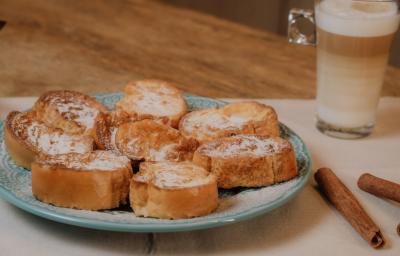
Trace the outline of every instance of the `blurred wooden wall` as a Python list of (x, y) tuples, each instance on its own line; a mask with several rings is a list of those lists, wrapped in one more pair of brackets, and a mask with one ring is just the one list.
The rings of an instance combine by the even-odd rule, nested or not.
[[(287, 32), (287, 16), (290, 9), (295, 7), (311, 9), (313, 8), (314, 0), (161, 0), (164, 2), (200, 11), (250, 26), (274, 32), (285, 36)], [(392, 51), (390, 63), (399, 67), (400, 67), (400, 32), (399, 32), (394, 43)]]

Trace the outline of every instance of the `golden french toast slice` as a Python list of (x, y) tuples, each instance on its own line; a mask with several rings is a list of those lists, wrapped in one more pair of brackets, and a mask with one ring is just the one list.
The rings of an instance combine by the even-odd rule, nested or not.
[(186, 115), (181, 119), (179, 127), (180, 132), (186, 137), (193, 137), (201, 143), (205, 143), (218, 138), (241, 134), (254, 134), (274, 137), (279, 136), (279, 124), (275, 110), (270, 106), (251, 101), (247, 102), (231, 103), (219, 108), (212, 108), (199, 110), (191, 112)]
[(166, 219), (181, 219), (207, 215), (216, 209), (218, 205), (218, 193), (216, 179), (214, 175), (205, 170), (205, 169), (190, 162), (142, 162), (138, 173), (133, 176), (130, 186), (130, 204), (136, 216), (152, 217)]
[(236, 136), (221, 138), (211, 142), (201, 145), (195, 152), (193, 158), (193, 163), (198, 164), (217, 176), (218, 183), (218, 187), (224, 188), (243, 187), (254, 187), (265, 186), (288, 180), (298, 175), (296, 159), (293, 147), (290, 142), (279, 137), (269, 137), (257, 135), (238, 135)]
[(134, 160), (159, 161), (167, 160), (174, 161), (178, 161), (191, 160), (194, 152), (198, 146), (198, 142), (193, 139), (188, 139), (182, 136), (179, 131), (167, 125), (161, 124), (153, 120), (146, 119), (136, 122), (124, 123), (118, 127), (115, 137), (115, 143), (118, 150), (123, 154)]
[(103, 112), (108, 112), (107, 108), (90, 96), (74, 91), (61, 90), (57, 91), (49, 91), (40, 96), (34, 105), (32, 111), (36, 112), (37, 117), (48, 126), (58, 128), (60, 128), (66, 132), (76, 134), (93, 135), (93, 128), (96, 117)]
[(142, 80), (131, 82), (124, 89), (126, 95), (116, 105), (116, 110), (124, 111), (130, 114), (136, 114), (141, 119), (145, 119), (142, 117), (151, 117), (154, 119), (161, 119), (167, 124), (177, 129), (181, 117), (187, 113), (187, 107), (182, 95), (182, 92), (173, 85), (167, 82), (159, 80)]
[(32, 163), (32, 193), (40, 201), (62, 207), (92, 210), (112, 209), (126, 203), (129, 192), (129, 186), (132, 173), (130, 160), (126, 157), (111, 151), (94, 151), (86, 154), (79, 154), (75, 153), (52, 156), (40, 156), (36, 161)]
[(38, 120), (33, 112), (22, 112), (14, 111), (9, 113), (5, 121), (4, 136), (5, 145), (8, 152), (14, 161), (19, 165), (27, 169), (31, 169), (31, 164), (36, 156), (39, 154), (48, 155), (53, 155), (71, 153), (85, 153), (93, 151), (93, 140), (90, 136), (67, 134), (62, 129), (48, 127), (42, 122)]

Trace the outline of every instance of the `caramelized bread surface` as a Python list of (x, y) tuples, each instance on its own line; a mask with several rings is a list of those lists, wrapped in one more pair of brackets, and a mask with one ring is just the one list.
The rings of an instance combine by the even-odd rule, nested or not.
[(215, 139), (240, 134), (254, 134), (275, 137), (279, 136), (279, 125), (276, 113), (272, 107), (255, 102), (240, 102), (236, 103), (228, 104), (220, 108), (211, 108), (194, 111), (184, 116), (180, 122), (179, 129), (184, 136), (194, 138), (201, 143), (205, 143)]
[(186, 114), (187, 110), (186, 104), (182, 96), (182, 92), (170, 83), (159, 80), (143, 80), (131, 82), (125, 87), (125, 97), (116, 104), (116, 110), (124, 111), (128, 113), (137, 115), (141, 119), (145, 119), (142, 117), (151, 117), (154, 119), (161, 119), (164, 123), (176, 128), (177, 128), (181, 117)]
[(37, 154), (49, 155), (53, 155), (71, 153), (85, 153), (93, 151), (93, 139), (89, 136), (66, 134), (62, 129), (48, 127), (42, 122), (38, 120), (33, 112), (22, 112), (14, 111), (9, 113), (5, 121), (4, 138), (6, 148), (10, 155), (17, 164), (27, 169), (31, 169), (31, 164)]
[(130, 188), (130, 202), (135, 214), (139, 216), (160, 218), (167, 219), (180, 219), (206, 215), (215, 210), (218, 204), (218, 196), (217, 185), (215, 176), (201, 167), (189, 162), (144, 162), (140, 164), (140, 171), (132, 177)]
[(298, 175), (296, 159), (293, 148), (289, 141), (278, 137), (270, 137), (255, 135), (238, 135), (236, 136), (222, 138), (202, 145), (194, 152), (193, 162), (201, 166), (212, 173), (215, 174), (218, 180), (218, 187), (224, 188), (245, 187), (254, 187), (265, 186), (288, 180)]
[(32, 110), (36, 113), (37, 117), (48, 126), (53, 127), (60, 128), (66, 132), (76, 134), (93, 135), (93, 129), (96, 117), (101, 113), (108, 112), (107, 108), (90, 96), (75, 91), (61, 90), (59, 91), (49, 91), (40, 96), (34, 105)]
[(134, 160), (157, 161), (169, 160), (170, 161), (178, 161), (191, 160), (194, 152), (198, 145), (197, 141), (193, 139), (188, 139), (182, 136), (179, 131), (169, 126), (161, 124), (152, 120), (147, 119), (135, 122), (122, 124), (117, 130), (115, 140), (117, 149), (123, 154)]

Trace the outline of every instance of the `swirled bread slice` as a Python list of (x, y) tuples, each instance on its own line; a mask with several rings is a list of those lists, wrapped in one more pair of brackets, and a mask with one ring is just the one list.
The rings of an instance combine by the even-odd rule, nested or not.
[(85, 153), (93, 151), (93, 139), (88, 136), (67, 134), (60, 129), (47, 127), (44, 123), (36, 119), (36, 116), (31, 112), (22, 112), (14, 111), (9, 113), (5, 121), (4, 134), (4, 139), (7, 151), (15, 162), (19, 165), (27, 169), (30, 169), (35, 156), (39, 154), (48, 155), (53, 155), (71, 153)]
[(33, 107), (33, 111), (36, 112), (37, 117), (48, 126), (53, 127), (60, 128), (66, 132), (76, 134), (92, 135), (95, 120), (99, 113), (108, 111), (107, 108), (98, 102), (94, 98), (76, 91), (60, 90), (61, 91), (49, 91), (40, 96)]
[(215, 176), (204, 169), (190, 162), (142, 162), (140, 165), (140, 171), (132, 177), (130, 188), (130, 203), (136, 216), (152, 217), (166, 219), (179, 219), (207, 215), (216, 209), (218, 204), (218, 196), (217, 185)]
[(94, 152), (83, 154), (78, 154), (74, 153), (47, 157), (40, 156), (32, 165), (32, 193), (40, 201), (62, 207), (92, 210), (96, 210), (116, 208), (122, 204), (126, 203), (129, 191), (129, 185), (132, 174), (131, 164), (128, 158), (109, 151), (92, 151)]
[(294, 150), (290, 143), (286, 140), (278, 137), (271, 138), (257, 135), (238, 135), (236, 136), (221, 138), (211, 142), (201, 145), (194, 154), (193, 162), (203, 167), (207, 170), (216, 175), (218, 180), (218, 187), (224, 188), (243, 187), (253, 187), (266, 186), (275, 183), (285, 181), (297, 176), (298, 172)]
[(241, 134), (254, 134), (274, 137), (279, 135), (279, 126), (276, 113), (272, 107), (255, 102), (241, 102), (237, 103), (228, 104), (220, 108), (211, 108), (194, 111), (186, 115), (181, 119), (179, 127), (180, 132), (185, 136), (194, 138), (201, 143), (205, 143), (218, 138)]
[(187, 110), (186, 104), (183, 98), (181, 91), (171, 84), (164, 81), (156, 80), (142, 80), (140, 81), (130, 82), (125, 88), (125, 94), (127, 95), (116, 104), (116, 109), (119, 110), (124, 111), (130, 114), (137, 114), (140, 119), (145, 119), (141, 116), (150, 117), (154, 119), (160, 119), (164, 120), (166, 124), (170, 125), (175, 128), (177, 128), (181, 117), (186, 114)]
[(198, 145), (197, 141), (193, 139), (188, 139), (182, 136), (179, 131), (171, 127), (149, 119), (145, 119), (134, 123), (126, 123), (119, 126), (116, 133), (115, 140), (117, 149), (123, 154), (134, 160), (159, 161), (169, 160), (170, 161), (178, 161), (191, 160), (194, 152)]
[(106, 113), (100, 113), (97, 117), (95, 121), (94, 130), (94, 134), (93, 132), (95, 142), (98, 149), (105, 150), (117, 150), (115, 139), (116, 133), (119, 126), (125, 123), (133, 122), (138, 121), (137, 115), (131, 115), (126, 112), (122, 111), (113, 111)]
[(154, 119), (150, 116), (139, 116), (136, 114), (128, 114), (127, 112), (118, 110), (105, 113), (100, 113), (97, 117), (95, 121), (94, 130), (93, 134), (96, 145), (98, 149), (107, 150), (117, 150), (115, 139), (117, 131), (120, 126), (125, 123), (131, 123), (147, 119), (150, 119), (161, 124), (165, 124), (165, 119)]

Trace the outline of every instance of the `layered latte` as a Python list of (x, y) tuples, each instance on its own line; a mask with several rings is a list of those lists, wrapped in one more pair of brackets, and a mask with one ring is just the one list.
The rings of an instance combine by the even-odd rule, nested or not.
[(399, 25), (400, 17), (398, 13), (398, 7), (395, 2), (369, 1), (324, 0), (318, 3), (315, 8), (318, 41), (317, 48), (317, 84), (318, 118), (325, 123), (342, 128), (351, 128), (373, 126), (375, 119), (375, 113), (379, 98), (391, 44)]

